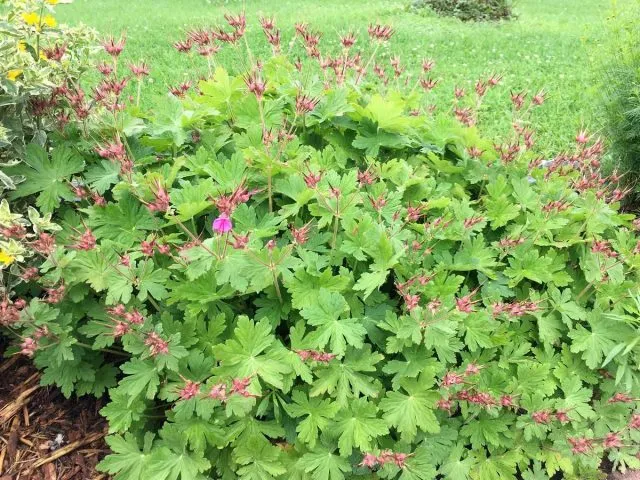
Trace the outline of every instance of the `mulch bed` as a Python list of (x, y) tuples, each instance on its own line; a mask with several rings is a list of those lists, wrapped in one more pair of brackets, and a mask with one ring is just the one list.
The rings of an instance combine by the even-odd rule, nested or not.
[(106, 423), (99, 413), (102, 401), (90, 397), (66, 399), (57, 388), (39, 386), (39, 374), (26, 358), (15, 356), (5, 359), (0, 355), (0, 480), (107, 480), (106, 476), (95, 471), (95, 466), (108, 452), (104, 439), (107, 430)]

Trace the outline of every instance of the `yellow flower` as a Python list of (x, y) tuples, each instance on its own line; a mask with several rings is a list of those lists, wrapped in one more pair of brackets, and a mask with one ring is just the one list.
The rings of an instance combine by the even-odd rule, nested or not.
[(7, 266), (11, 264), (15, 261), (15, 257), (12, 256), (7, 253), (3, 252), (5, 251), (0, 250), (0, 264), (5, 264), (3, 265)]
[(53, 16), (49, 15), (45, 15), (43, 18), (43, 24), (47, 25), (47, 26), (52, 28), (56, 26), (57, 25), (57, 21), (56, 20)]
[(6, 77), (9, 81), (15, 82), (17, 78), (18, 77), (23, 73), (23, 69), (12, 69), (7, 72)]
[(15, 262), (20, 262), (24, 261), (24, 254), (30, 254), (22, 244), (13, 239), (8, 240), (10, 241), (0, 241), (0, 267), (3, 264), (8, 265)]
[(25, 52), (27, 48), (27, 45), (25, 41), (20, 41), (17, 46), (18, 50), (22, 52)]
[(50, 5), (55, 5), (59, 3), (59, 0), (44, 0)]
[(26, 12), (21, 14), (22, 19), (24, 20), (27, 25), (29, 25), (34, 26), (39, 24), (40, 23), (40, 19), (39, 15), (34, 12), (30, 12), (26, 13)]

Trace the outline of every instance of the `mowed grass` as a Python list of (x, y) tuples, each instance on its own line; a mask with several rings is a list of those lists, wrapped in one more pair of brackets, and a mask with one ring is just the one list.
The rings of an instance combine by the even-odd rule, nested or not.
[[(153, 71), (145, 90), (153, 95), (165, 94), (167, 86), (197, 77), (207, 71), (205, 59), (188, 57), (172, 48), (172, 43), (184, 37), (184, 32), (192, 27), (224, 25), (223, 13), (238, 13), (245, 8), (249, 22), (247, 38), (258, 56), (267, 56), (268, 48), (257, 20), (261, 13), (275, 16), (278, 26), (282, 29), (285, 48), (293, 32), (294, 22), (303, 21), (325, 33), (321, 44), (338, 48), (338, 34), (353, 30), (359, 33), (358, 47), (369, 49), (366, 28), (369, 23), (377, 21), (391, 24), (397, 32), (389, 44), (378, 56), (386, 65), (392, 55), (398, 54), (409, 71), (417, 72), (422, 58), (429, 57), (437, 62), (432, 76), (441, 80), (434, 93), (434, 104), (450, 105), (455, 85), (472, 91), (475, 80), (493, 72), (505, 75), (502, 88), (489, 94), (481, 121), (491, 135), (508, 131), (511, 117), (509, 91), (527, 90), (532, 93), (544, 88), (548, 93), (548, 101), (534, 116), (541, 142), (548, 150), (565, 148), (580, 127), (594, 127), (598, 91), (594, 86), (593, 58), (597, 55), (606, 36), (605, 20), (610, 8), (610, 0), (516, 0), (517, 19), (508, 22), (476, 24), (407, 11), (408, 0), (254, 0), (221, 2), (209, 0), (75, 0), (72, 4), (59, 6), (57, 15), (61, 21), (71, 24), (84, 23), (96, 28), (102, 35), (127, 33), (127, 47), (123, 56), (125, 61), (147, 60)], [(216, 59), (230, 70), (240, 70), (246, 63), (246, 52), (225, 46)], [(618, 0), (621, 9), (629, 0)]]

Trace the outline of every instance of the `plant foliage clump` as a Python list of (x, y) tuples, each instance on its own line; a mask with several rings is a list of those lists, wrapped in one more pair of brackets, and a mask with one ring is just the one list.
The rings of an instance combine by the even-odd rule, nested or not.
[(94, 34), (84, 27), (72, 28), (58, 24), (53, 14), (53, 7), (58, 0), (30, 0), (26, 1), (10, 0), (3, 3), (0, 19), (0, 135), (0, 194), (5, 190), (15, 188), (15, 182), (21, 179), (10, 178), (3, 172), (4, 168), (24, 158), (26, 146), (33, 142), (43, 145), (56, 124), (66, 121), (64, 116), (43, 115), (54, 102), (57, 94), (53, 88), (63, 81), (76, 82), (90, 66), (90, 54), (94, 41)]
[[(612, 21), (612, 43), (606, 62), (603, 66), (602, 90), (604, 94), (604, 124), (610, 144), (611, 157), (613, 161), (611, 166), (629, 173), (627, 181), (636, 188), (640, 172), (640, 19), (640, 4), (614, 17)], [(635, 200), (638, 198), (636, 191)]]
[(415, 0), (410, 7), (413, 10), (418, 11), (425, 8), (429, 8), (439, 15), (446, 16), (452, 16), (464, 21), (488, 21), (505, 20), (510, 19), (513, 15), (512, 0)]
[[(195, 48), (206, 60), (204, 80), (170, 87), (171, 95), (153, 111), (142, 113), (131, 101), (128, 82), (150, 72), (145, 64), (117, 68), (124, 40), (107, 39), (103, 47), (112, 60), (99, 66), (105, 77), (88, 95), (79, 85), (65, 84), (66, 95), (55, 105), (71, 118), (55, 145), (27, 147), (27, 161), (10, 171), (27, 179), (0, 205), (1, 327), (16, 339), (15, 351), (30, 356), (43, 371), (43, 383), (59, 385), (65, 395), (108, 392), (110, 400), (101, 412), (109, 421), (111, 452), (98, 467), (118, 480), (272, 479), (333, 480), (364, 478), (418, 480), (577, 478), (594, 478), (604, 457), (617, 468), (638, 467), (640, 316), (638, 220), (619, 212), (619, 178), (598, 172), (603, 143), (582, 132), (565, 153), (546, 159), (537, 153), (528, 114), (544, 102), (544, 93), (511, 92), (514, 132), (500, 143), (482, 137), (475, 125), (481, 100), (501, 82), (498, 74), (477, 81), (472, 96), (458, 89), (452, 107), (436, 110), (430, 102), (433, 62), (426, 59), (419, 80), (409, 83), (398, 56), (388, 69), (375, 55), (394, 33), (387, 25), (370, 25), (372, 52), (358, 52), (356, 33), (344, 34), (338, 54), (320, 46), (320, 33), (298, 23), (288, 56), (280, 53), (281, 34), (270, 17), (260, 21), (274, 56), (258, 59), (248, 50), (245, 74), (233, 76), (210, 60), (221, 45), (242, 45), (246, 18), (228, 15), (229, 28), (192, 30), (175, 48), (187, 54)], [(93, 97), (88, 114), (77, 98)]]

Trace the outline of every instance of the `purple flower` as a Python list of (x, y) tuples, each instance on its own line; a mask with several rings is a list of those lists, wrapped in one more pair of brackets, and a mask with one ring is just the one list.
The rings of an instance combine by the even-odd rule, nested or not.
[(219, 234), (228, 233), (233, 227), (232, 221), (227, 214), (221, 212), (220, 216), (213, 221), (212, 226), (213, 231)]

